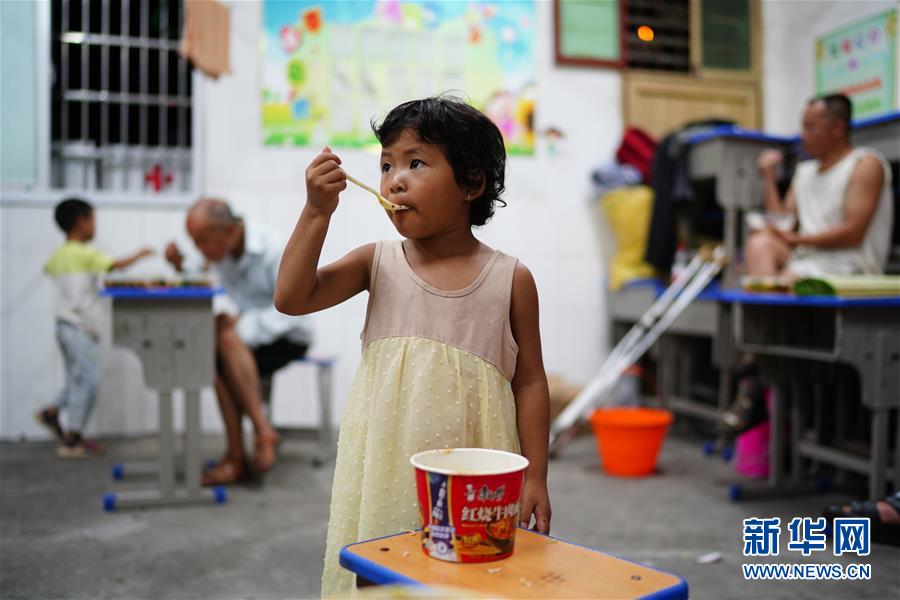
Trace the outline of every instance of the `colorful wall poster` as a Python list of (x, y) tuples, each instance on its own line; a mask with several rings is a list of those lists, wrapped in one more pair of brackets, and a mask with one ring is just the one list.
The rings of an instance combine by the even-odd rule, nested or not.
[(391, 108), (405, 101), (446, 92), (461, 96), (488, 115), (501, 128), (509, 154), (532, 154), (534, 145), (533, 114), (535, 109), (534, 0), (461, 1), (335, 0), (265, 0), (264, 7), (262, 112), (264, 145), (307, 145), (362, 148), (378, 144), (369, 124), (384, 117)]
[(839, 92), (848, 95), (853, 103), (854, 118), (870, 117), (894, 110), (895, 102), (897, 67), (896, 51), (897, 45), (897, 10), (891, 10), (819, 38), (816, 42), (816, 95)]

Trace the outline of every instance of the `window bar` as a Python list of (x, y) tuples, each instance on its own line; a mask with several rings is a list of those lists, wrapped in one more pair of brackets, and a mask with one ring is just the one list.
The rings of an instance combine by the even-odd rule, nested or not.
[[(129, 188), (131, 163), (130, 158), (128, 126), (129, 122), (130, 104), (124, 100), (120, 105), (120, 142), (123, 151), (121, 156), (122, 162), (120, 166), (123, 174), (122, 181), (123, 192)], [(124, 45), (120, 49), (120, 74), (121, 88), (120, 92), (124, 95), (130, 92), (129, 72), (130, 54), (129, 48)], [(115, 0), (121, 3), (121, 37), (124, 41), (130, 33), (130, 0)]]
[(146, 47), (152, 49), (178, 49), (178, 42), (154, 39), (150, 38), (144, 41), (124, 36), (106, 35), (99, 33), (92, 33), (86, 32), (75, 41), (69, 38), (63, 39), (61, 43), (76, 44), (80, 44), (84, 43), (98, 45), (106, 44), (113, 45), (120, 45), (133, 48), (137, 48)]
[[(190, 125), (187, 121), (187, 109), (185, 104), (181, 104), (177, 110), (177, 121), (178, 125), (177, 132), (178, 137), (177, 146), (181, 150), (186, 150), (188, 159), (180, 163), (181, 178), (183, 191), (188, 191), (186, 187), (189, 169), (192, 159), (192, 155), (187, 147), (187, 129)], [(191, 77), (187, 67), (187, 60), (176, 54), (178, 68), (177, 89), (176, 93), (179, 101), (189, 99), (187, 92), (187, 77)], [(178, 24), (178, 34), (181, 35), (184, 30), (185, 8), (183, 2), (179, 5)]]
[[(109, 89), (109, 45), (104, 43), (101, 47), (101, 86), (100, 101), (100, 140), (99, 145), (105, 158), (100, 161), (101, 167), (100, 188), (105, 189), (109, 186), (109, 182), (113, 157), (108, 153), (109, 129), (109, 104), (107, 100)], [(109, 34), (110, 18), (110, 11), (109, 0), (102, 0), (101, 29), (103, 35)]]
[[(159, 71), (159, 88), (157, 92), (163, 101), (159, 105), (159, 131), (158, 142), (162, 158), (161, 162), (164, 168), (168, 168), (171, 163), (167, 146), (167, 140), (168, 94), (168, 63), (169, 51), (161, 47), (158, 51)], [(168, 40), (169, 33), (168, 20), (168, 0), (161, 0), (160, 5), (159, 19), (160, 27), (159, 35), (162, 40)]]
[[(61, 186), (65, 187), (66, 183), (65, 178), (66, 169), (64, 164), (65, 160), (63, 154), (67, 145), (68, 137), (68, 118), (69, 106), (65, 98), (65, 94), (68, 90), (69, 75), (68, 52), (68, 45), (61, 42), (60, 53), (60, 66), (58, 75), (60, 82), (59, 88), (60, 94), (59, 103), (60, 109), (60, 145), (58, 149), (58, 175)], [(59, 38), (69, 28), (69, 0), (62, 0)]]
[[(84, 90), (89, 88), (89, 46), (86, 44), (81, 44), (81, 77), (80, 88)], [(81, 119), (80, 128), (81, 138), (83, 146), (82, 150), (86, 149), (88, 143), (89, 127), (90, 123), (89, 118), (89, 102), (83, 101), (80, 106), (81, 110)], [(87, 33), (90, 29), (90, 0), (82, 0), (81, 31)], [(83, 171), (82, 189), (87, 188), (92, 160), (82, 159)]]
[(98, 102), (105, 99), (112, 103), (123, 102), (130, 102), (136, 105), (141, 103), (156, 106), (156, 105), (174, 107), (182, 105), (187, 107), (191, 104), (189, 98), (181, 99), (171, 96), (167, 97), (158, 95), (145, 95), (125, 93), (109, 92), (104, 93), (98, 90), (75, 90), (67, 93), (65, 96), (69, 101), (93, 101)]
[[(140, 51), (140, 65), (139, 69), (140, 83), (140, 94), (146, 96), (148, 93), (148, 49), (145, 43), (149, 36), (149, 2), (143, 0), (140, 4), (141, 9), (140, 32), (140, 37), (142, 44)], [(142, 157), (141, 164), (142, 173), (141, 178), (143, 179), (145, 174), (149, 167), (149, 161), (147, 149), (147, 132), (148, 110), (147, 105), (142, 103), (139, 108), (140, 119), (139, 120), (139, 152)], [(146, 188), (146, 184), (142, 184), (142, 187)]]

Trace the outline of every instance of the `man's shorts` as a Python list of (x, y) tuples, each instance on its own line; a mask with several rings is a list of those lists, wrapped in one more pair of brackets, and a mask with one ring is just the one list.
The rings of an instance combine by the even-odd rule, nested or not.
[(306, 345), (295, 343), (283, 338), (281, 338), (270, 344), (254, 348), (251, 348), (259, 373), (260, 377), (264, 377), (269, 376), (289, 363), (305, 356), (308, 348)]

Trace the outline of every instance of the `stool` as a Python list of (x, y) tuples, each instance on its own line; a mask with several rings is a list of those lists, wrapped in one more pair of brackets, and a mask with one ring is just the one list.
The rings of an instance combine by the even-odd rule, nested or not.
[[(315, 437), (318, 443), (318, 448), (312, 459), (313, 466), (319, 467), (332, 457), (335, 451), (333, 443), (333, 431), (331, 422), (333, 366), (337, 358), (333, 356), (306, 356), (293, 362), (316, 367), (316, 373), (318, 398), (320, 410), (320, 422), (318, 427), (277, 426), (273, 423), (277, 432), (283, 437), (300, 438)], [(272, 406), (271, 402), (272, 382), (272, 376), (260, 377), (260, 394), (270, 420), (272, 420)]]

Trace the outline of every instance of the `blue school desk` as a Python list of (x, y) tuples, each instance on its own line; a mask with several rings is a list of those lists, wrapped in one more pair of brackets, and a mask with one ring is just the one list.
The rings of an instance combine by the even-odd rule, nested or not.
[[(893, 479), (895, 486), (900, 485), (900, 419), (892, 474), (887, 468), (889, 415), (900, 408), (900, 296), (876, 298), (800, 297), (789, 294), (747, 292), (740, 290), (719, 290), (721, 322), (717, 344), (723, 354), (724, 362), (732, 364), (738, 352), (753, 353), (778, 387), (771, 406), (770, 471), (770, 486), (776, 489), (784, 484), (784, 434), (788, 409), (791, 415), (789, 437), (790, 469), (794, 482), (800, 477), (800, 459), (805, 457), (868, 476), (870, 499), (884, 496), (886, 479)], [(871, 413), (871, 438), (867, 458), (839, 448), (820, 444), (817, 439), (801, 435), (805, 403), (796, 399), (788, 403), (782, 392), (797, 389), (810, 363), (844, 363), (854, 368), (859, 375), (862, 405)], [(833, 415), (840, 432), (845, 420), (841, 415)]]
[[(114, 466), (113, 477), (117, 480), (132, 474), (158, 474), (158, 487), (117, 492), (104, 495), (104, 509), (176, 505), (211, 502), (225, 502), (225, 488), (203, 489), (200, 484), (201, 464), (200, 391), (214, 383), (214, 320), (211, 301), (222, 289), (197, 287), (145, 288), (110, 287), (102, 291), (101, 295), (112, 298), (113, 344), (132, 350), (142, 362), (145, 384), (159, 392), (159, 451), (158, 464), (131, 463)], [(172, 392), (179, 388), (184, 390), (185, 434), (184, 484), (177, 486), (175, 480), (175, 444), (173, 424)]]
[(597, 597), (620, 598), (688, 599), (688, 585), (680, 577), (558, 539), (519, 528), (516, 533), (515, 550), (511, 557), (495, 562), (462, 564), (442, 561), (427, 556), (422, 552), (419, 532), (406, 532), (344, 546), (340, 554), (340, 564), (367, 583), (421, 586), (449, 586), (490, 598), (588, 598)]

